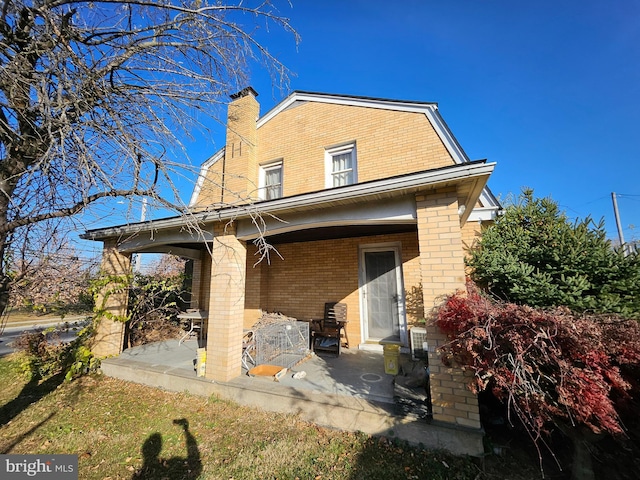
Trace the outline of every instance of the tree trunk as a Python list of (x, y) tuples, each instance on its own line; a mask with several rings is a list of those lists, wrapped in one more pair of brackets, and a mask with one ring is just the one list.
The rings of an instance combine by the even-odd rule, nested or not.
[(6, 263), (6, 247), (7, 233), (0, 233), (0, 318), (6, 310), (9, 303), (9, 298), (11, 279), (8, 274), (8, 267)]
[(572, 439), (573, 447), (572, 480), (595, 480), (595, 474), (594, 476), (592, 457), (588, 445), (589, 441), (583, 436), (578, 434)]
[(584, 428), (567, 425), (562, 425), (556, 423), (564, 435), (570, 439), (573, 447), (572, 458), (571, 476), (572, 480), (595, 480), (595, 475), (593, 469), (593, 463), (589, 445), (595, 442), (598, 437), (598, 435)]
[(0, 278), (0, 317), (2, 317), (8, 306), (9, 302), (9, 283), (10, 279), (7, 276), (3, 275)]

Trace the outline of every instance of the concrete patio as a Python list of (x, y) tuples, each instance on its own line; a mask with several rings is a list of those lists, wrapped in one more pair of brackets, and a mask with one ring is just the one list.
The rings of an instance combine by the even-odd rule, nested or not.
[(187, 391), (193, 394), (208, 397), (213, 395), (245, 405), (276, 412), (297, 414), (304, 420), (328, 427), (400, 439), (416, 445), (447, 450), (457, 454), (480, 455), (483, 451), (481, 431), (462, 427), (456, 428), (431, 420), (423, 382), (425, 366), (419, 361), (412, 361), (408, 355), (401, 355), (399, 376), (385, 374), (383, 352), (350, 349), (343, 351), (340, 356), (314, 354), (289, 370), (277, 382), (268, 377), (251, 377), (245, 374), (228, 382), (216, 382), (196, 375), (195, 368), (198, 344), (195, 338), (180, 343), (176, 339), (127, 349), (118, 356), (102, 360), (102, 372), (109, 376), (173, 391)]

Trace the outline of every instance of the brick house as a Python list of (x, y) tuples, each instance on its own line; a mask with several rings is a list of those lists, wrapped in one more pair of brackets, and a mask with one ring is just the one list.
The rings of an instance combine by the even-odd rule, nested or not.
[[(261, 117), (255, 90), (247, 88), (233, 96), (228, 108), (226, 145), (203, 164), (190, 203), (191, 215), (90, 231), (84, 237), (104, 242), (103, 270), (114, 275), (128, 271), (132, 252), (169, 252), (194, 260), (193, 294), (200, 307), (209, 311), (206, 376), (218, 381), (227, 381), (241, 374), (241, 340), (243, 329), (252, 327), (263, 311), (276, 311), (300, 319), (321, 318), (325, 302), (336, 301), (347, 303), (350, 348), (381, 348), (385, 342), (408, 346), (410, 327), (424, 319), (442, 296), (465, 286), (464, 250), (479, 232), (482, 222), (493, 221), (500, 205), (485, 185), (495, 164), (469, 160), (432, 103), (303, 92), (294, 92)], [(478, 400), (466, 389), (466, 371), (441, 365), (435, 349), (445, 338), (427, 322), (434, 420), (479, 429)], [(95, 349), (100, 356), (121, 353), (124, 327), (118, 322), (102, 321)], [(114, 314), (123, 313), (127, 299), (113, 294), (106, 301)], [(202, 230), (185, 228), (196, 220)]]

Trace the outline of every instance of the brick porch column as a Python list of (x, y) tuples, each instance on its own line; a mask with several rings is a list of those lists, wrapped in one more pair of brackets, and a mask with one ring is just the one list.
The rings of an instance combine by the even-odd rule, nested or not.
[(116, 240), (108, 240), (104, 242), (101, 266), (102, 277), (112, 278), (101, 290), (96, 299), (96, 309), (104, 312), (97, 322), (95, 335), (92, 344), (92, 352), (99, 357), (118, 355), (122, 352), (124, 341), (125, 323), (118, 320), (126, 317), (128, 302), (128, 284), (131, 272), (131, 255), (119, 253)]
[(211, 263), (211, 276), (207, 341), (206, 377), (220, 381), (228, 381), (241, 375), (241, 363), (243, 324), (245, 297), (245, 280), (246, 248), (244, 244), (235, 237), (235, 227), (228, 225), (215, 226)]
[(445, 296), (465, 287), (465, 276), (464, 255), (456, 189), (448, 189), (426, 194), (416, 195), (420, 260), (420, 267), (422, 280), (424, 308), (427, 319), (426, 325), (429, 348), (429, 361), (433, 418), (440, 421), (473, 428), (481, 428), (477, 398), (467, 387), (473, 376), (470, 372), (456, 366), (448, 368), (442, 364), (436, 349), (448, 341), (446, 336), (434, 325), (429, 313)]

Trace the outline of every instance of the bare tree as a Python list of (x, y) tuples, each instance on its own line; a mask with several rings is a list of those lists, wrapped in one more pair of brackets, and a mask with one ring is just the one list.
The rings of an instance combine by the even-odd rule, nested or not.
[(185, 268), (186, 260), (171, 254), (162, 254), (150, 261), (144, 270), (144, 273), (150, 275), (162, 278), (175, 277), (184, 274)]
[(184, 209), (171, 177), (181, 174), (179, 156), (168, 149), (179, 144), (178, 137), (193, 128), (195, 123), (228, 99), (228, 94), (245, 86), (249, 67), (257, 61), (270, 70), (275, 81), (286, 82), (287, 70), (257, 39), (256, 29), (261, 26), (291, 33), (297, 43), (297, 34), (268, 0), (259, 3), (194, 0), (83, 1), (73, 0), (4, 0), (0, 6), (0, 313), (6, 308), (12, 276), (7, 264), (7, 254), (30, 225), (62, 221), (112, 197), (146, 197), (181, 213)]
[[(20, 241), (20, 250), (13, 250), (13, 255), (7, 259), (13, 274), (10, 303), (10, 307), (27, 308), (45, 313), (54, 312), (60, 314), (65, 314), (70, 311), (91, 308), (90, 283), (98, 272), (99, 257), (87, 257), (70, 243), (64, 236), (59, 237), (46, 228), (47, 233), (51, 235), (46, 243), (40, 242), (35, 252), (29, 240)], [(40, 232), (34, 232), (42, 225), (34, 224), (24, 228), (29, 238), (42, 239)]]

